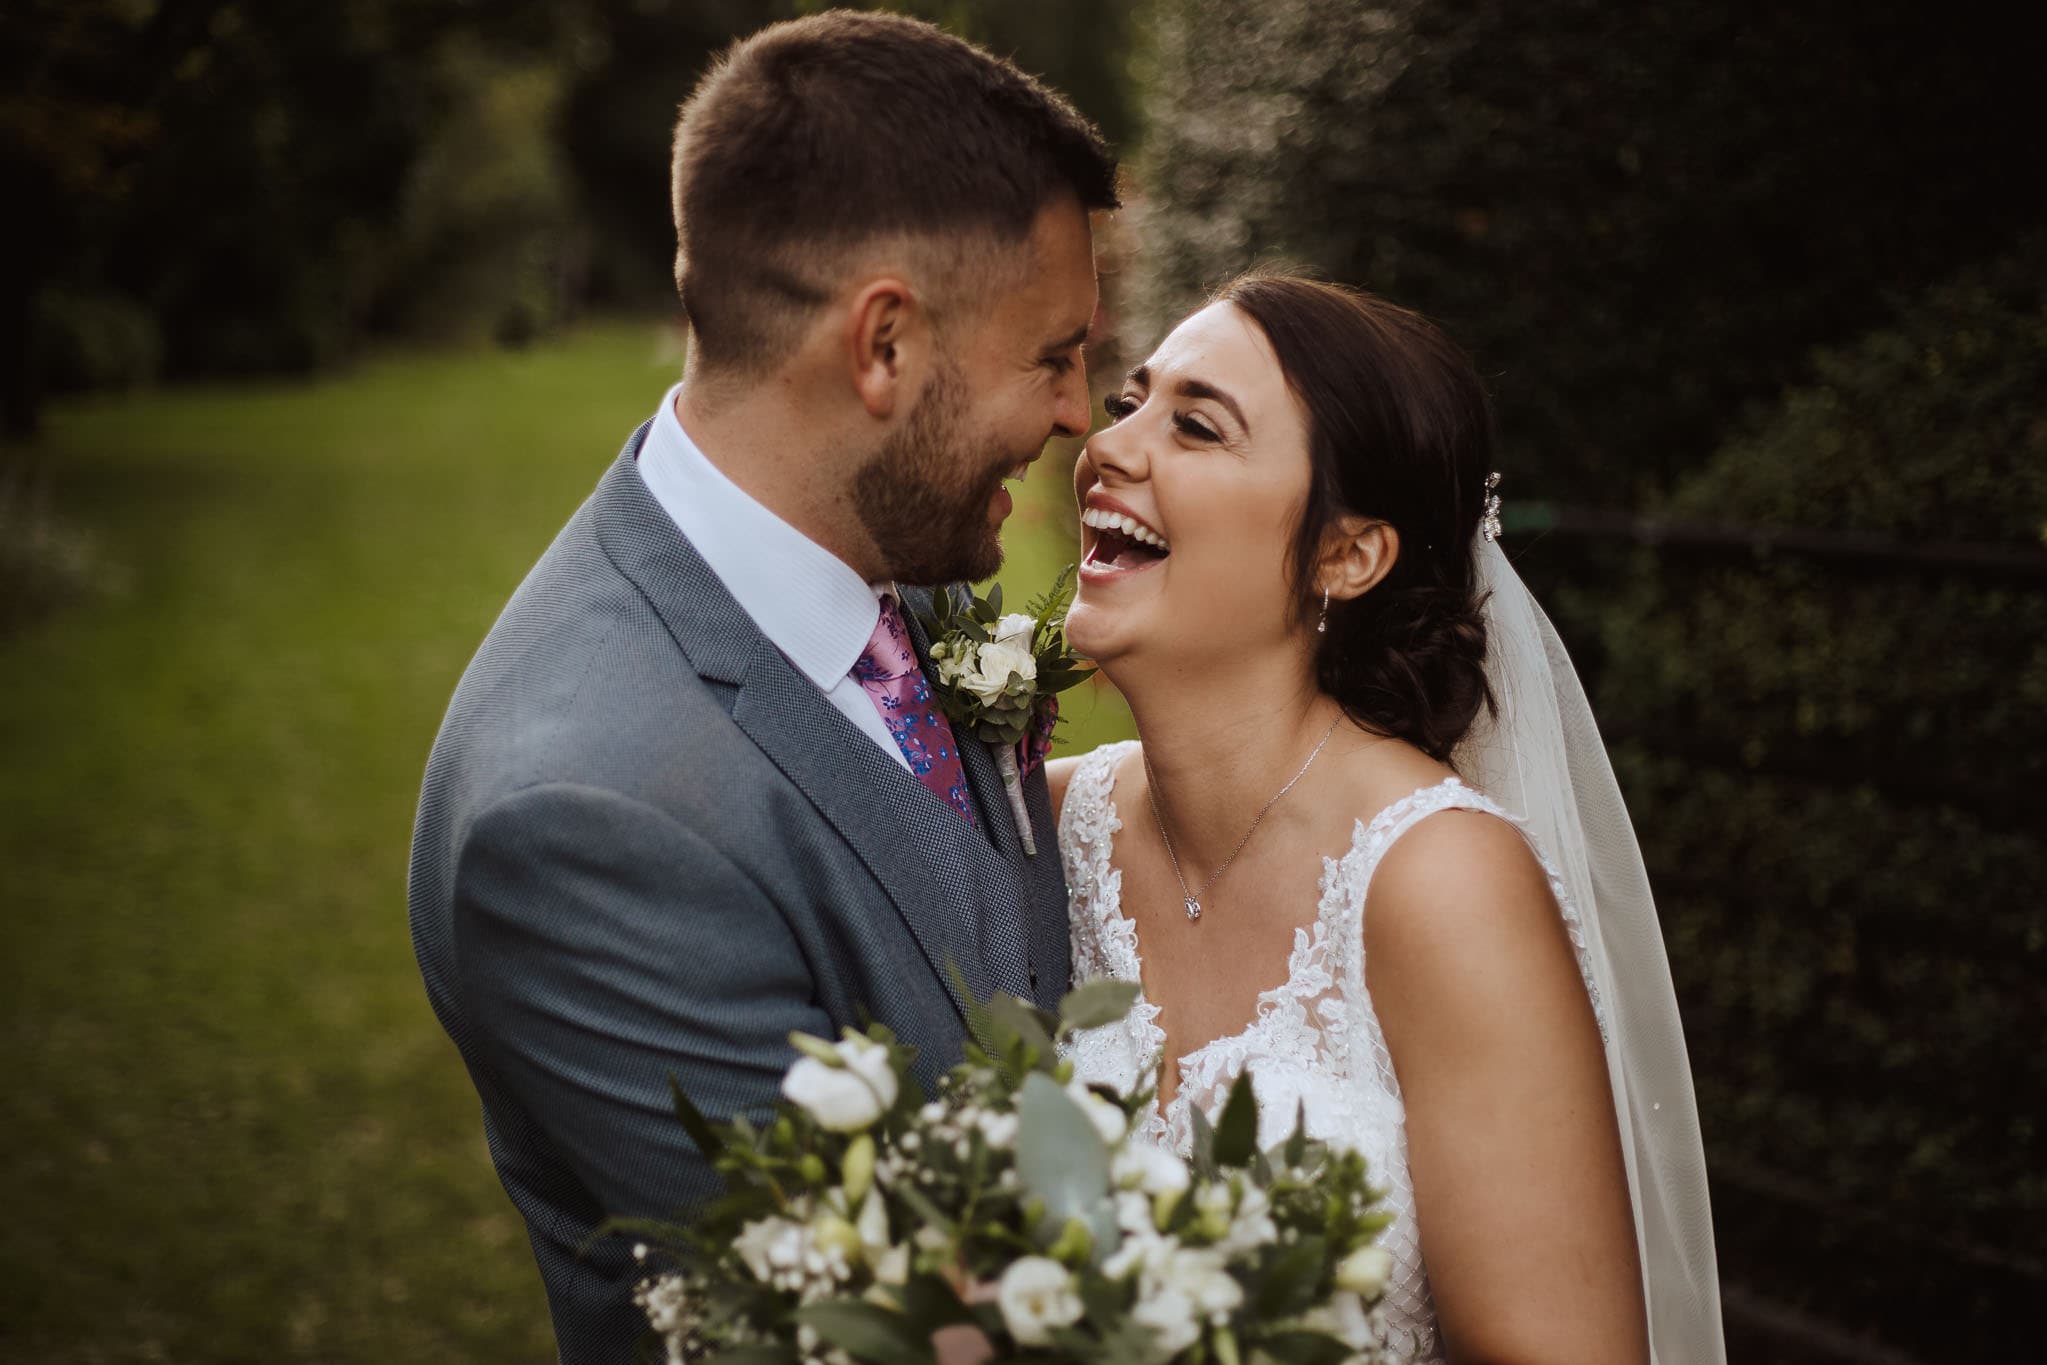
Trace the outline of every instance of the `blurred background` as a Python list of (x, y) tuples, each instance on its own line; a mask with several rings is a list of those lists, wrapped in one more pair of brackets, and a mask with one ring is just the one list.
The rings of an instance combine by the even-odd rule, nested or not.
[[(1584, 0), (933, 0), (898, 5), (986, 43), (1067, 90), (1130, 159), (1130, 206), (1102, 235), (1110, 333), (1093, 358), (1098, 384), (1141, 355), (1204, 288), (1256, 259), (1288, 259), (1434, 314), (1475, 353), (1499, 400), (1510, 549), (1561, 625), (1592, 691), (1656, 881), (1706, 1128), (1733, 1360), (1935, 1362), (2031, 1356), (2047, 1281), (2047, 905), (2047, 179), (2039, 175), (2036, 52), (1996, 10), (1887, 0), (1602, 4)], [(473, 1091), (423, 1000), (405, 928), (404, 866), (419, 773), (453, 682), (514, 585), (679, 370), (666, 155), (674, 109), (719, 45), (807, 5), (786, 0), (11, 0), (0, 15), (0, 133), (10, 246), (0, 261), (0, 1038), (11, 1076), (0, 1109), (0, 1359), (38, 1362), (550, 1360), (552, 1341), (522, 1230), (486, 1163)], [(1070, 497), (1056, 453), (1021, 500), (1006, 575), (1035, 587), (1075, 551)], [(1082, 748), (1126, 732), (1112, 694), (1076, 693), (1063, 743)]]

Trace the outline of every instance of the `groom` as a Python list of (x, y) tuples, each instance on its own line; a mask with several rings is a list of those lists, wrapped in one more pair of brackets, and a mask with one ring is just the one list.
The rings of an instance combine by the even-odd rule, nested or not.
[(873, 1017), (916, 1046), (927, 1084), (958, 1058), (966, 1028), (949, 966), (973, 989), (1056, 1001), (1068, 983), (1065, 901), (1042, 770), (1027, 785), (1040, 857), (1025, 858), (992, 755), (916, 699), (925, 646), (894, 586), (980, 579), (998, 568), (1007, 489), (1050, 437), (1081, 435), (1089, 423), (1081, 347), (1097, 303), (1088, 211), (1115, 206), (1113, 161), (1068, 102), (1009, 65), (930, 26), (895, 17), (839, 11), (770, 27), (730, 49), (683, 107), (673, 157), (679, 284), (692, 335), (688, 368), (518, 589), (459, 685), (427, 768), (411, 862), (411, 928), (429, 995), (481, 1095), (490, 1150), (507, 1191), (527, 1220), (564, 1362), (625, 1362), (643, 1325), (629, 1299), (635, 1270), (619, 1239), (590, 1240), (606, 1216), (669, 1216), (716, 1184), (670, 1112), (671, 1075), (715, 1119), (773, 1101), (795, 1029), (826, 1036)]

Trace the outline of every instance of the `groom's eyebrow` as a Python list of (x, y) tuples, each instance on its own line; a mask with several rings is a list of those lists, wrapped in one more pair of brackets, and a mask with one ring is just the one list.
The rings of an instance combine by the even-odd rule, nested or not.
[(1075, 331), (1060, 339), (1049, 344), (1045, 349), (1047, 354), (1061, 353), (1082, 346), (1090, 336), (1092, 327), (1092, 319), (1079, 326)]

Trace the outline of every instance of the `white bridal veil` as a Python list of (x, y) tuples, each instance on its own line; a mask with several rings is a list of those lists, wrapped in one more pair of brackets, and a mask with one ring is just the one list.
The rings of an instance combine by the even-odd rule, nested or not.
[(1725, 1359), (1713, 1234), (1699, 1119), (1669, 965), (1639, 847), (1584, 691), (1557, 633), (1496, 542), (1481, 535), (1474, 551), (1488, 630), (1488, 676), (1499, 705), (1497, 717), (1482, 717), (1455, 752), (1456, 766), (1465, 779), (1526, 819), (1531, 837), (1556, 866), (1581, 913), (1593, 977), (1608, 1017), (1607, 1053), (1640, 1249), (1652, 1349), (1655, 1365), (1722, 1365)]

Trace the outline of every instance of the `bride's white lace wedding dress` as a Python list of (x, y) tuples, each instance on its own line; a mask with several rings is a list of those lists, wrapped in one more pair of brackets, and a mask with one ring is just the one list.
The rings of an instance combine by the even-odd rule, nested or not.
[[(1400, 1086), (1365, 984), (1363, 922), (1365, 898), (1374, 870), (1393, 843), (1424, 818), (1449, 808), (1485, 812), (1520, 826), (1521, 822), (1479, 792), (1452, 778), (1413, 793), (1355, 826), (1348, 849), (1324, 860), (1313, 927), (1296, 930), (1286, 980), (1260, 995), (1255, 1019), (1239, 1033), (1212, 1041), (1180, 1058), (1180, 1087), (1170, 1103), (1144, 1118), (1144, 1135), (1184, 1153), (1189, 1146), (1192, 1105), (1213, 1120), (1237, 1074), (1248, 1068), (1255, 1077), (1261, 1147), (1284, 1141), (1303, 1106), (1310, 1136), (1363, 1152), (1396, 1220), (1380, 1239), (1396, 1265), (1378, 1316), (1385, 1350), (1395, 1362), (1433, 1362), (1442, 1360), (1410, 1180)], [(1135, 746), (1123, 742), (1098, 749), (1083, 758), (1070, 782), (1060, 820), (1059, 841), (1070, 892), (1069, 910), (1075, 983), (1104, 977), (1142, 982), (1135, 926), (1120, 906), (1121, 876), (1112, 863), (1113, 839), (1122, 826), (1111, 797), (1118, 765)], [(1123, 1023), (1083, 1033), (1069, 1046), (1079, 1077), (1128, 1090), (1148, 1081), (1165, 1043), (1157, 1005), (1141, 997)], [(1554, 865), (1537, 848), (1558, 901), (1604, 1036), (1608, 1023), (1590, 967), (1581, 917)]]

